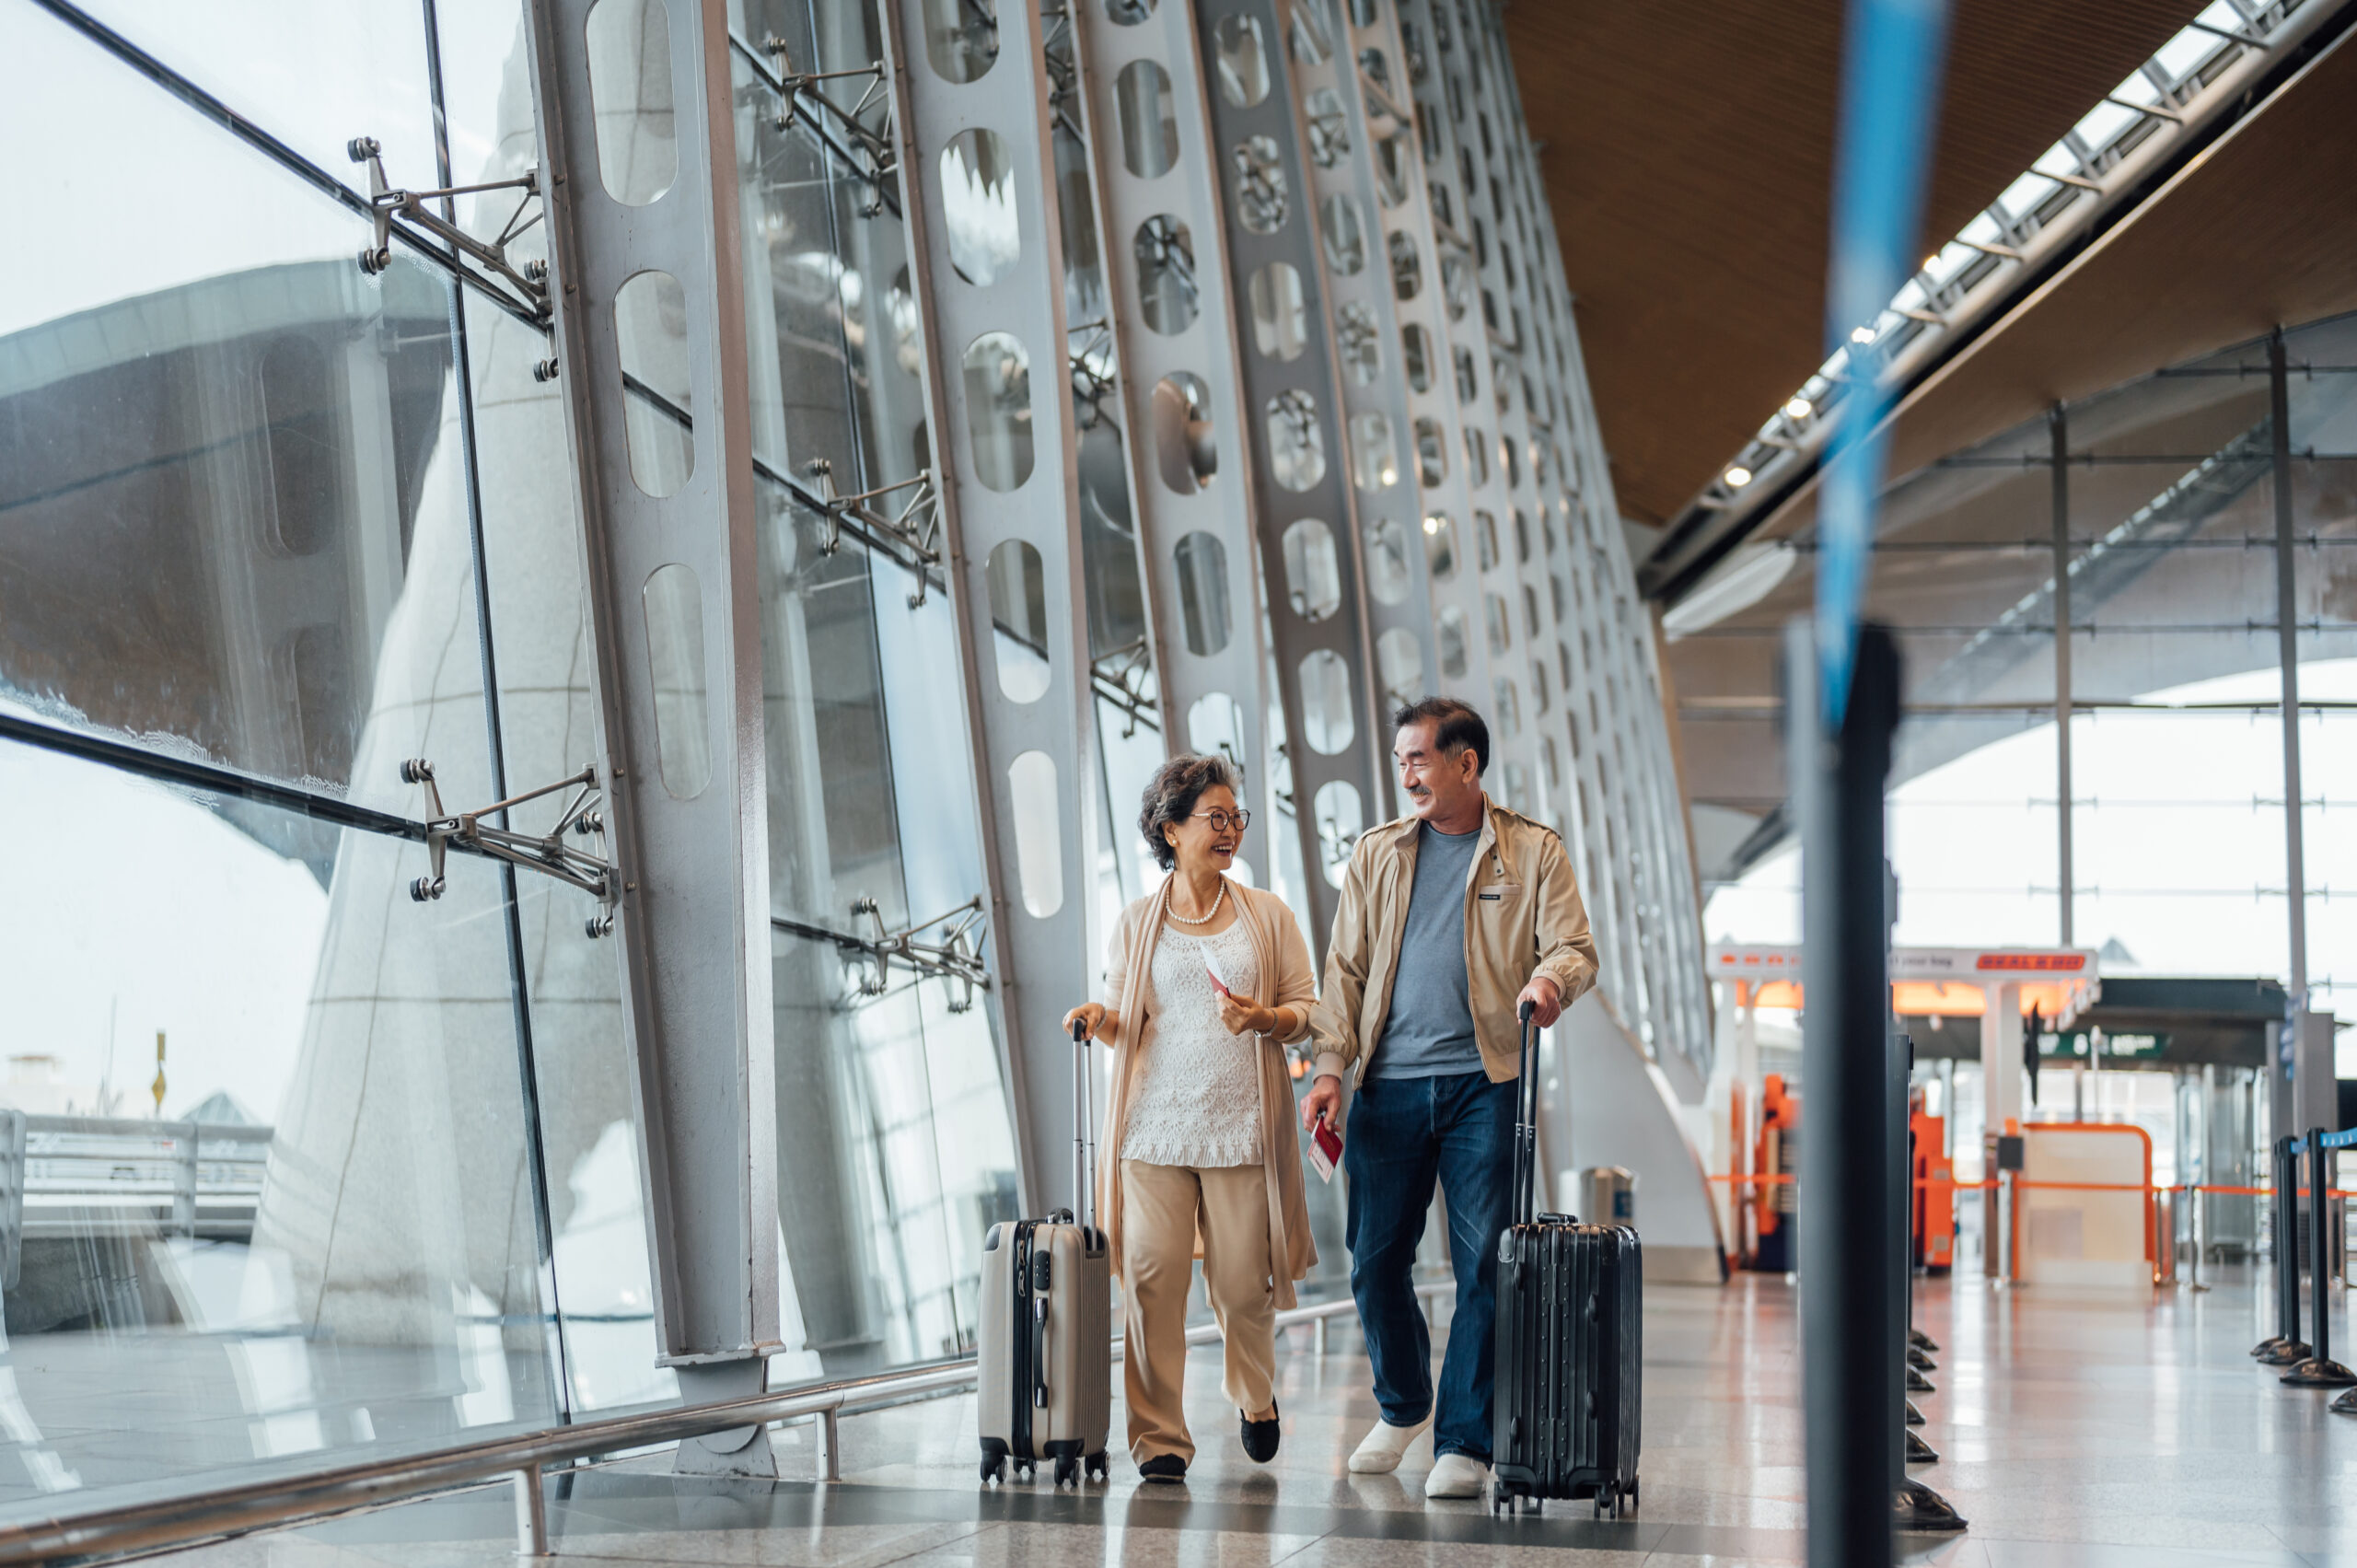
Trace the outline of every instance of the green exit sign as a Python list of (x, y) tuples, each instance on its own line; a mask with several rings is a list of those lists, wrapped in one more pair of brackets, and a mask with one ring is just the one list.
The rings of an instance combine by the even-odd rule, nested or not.
[[(2104, 1033), (2100, 1036), (2102, 1060), (2150, 1060), (2165, 1055), (2171, 1037), (2164, 1033)], [(2042, 1060), (2083, 1063), (2094, 1060), (2095, 1031), (2073, 1030), (2060, 1034), (2043, 1034), (2039, 1040), (2039, 1054)]]

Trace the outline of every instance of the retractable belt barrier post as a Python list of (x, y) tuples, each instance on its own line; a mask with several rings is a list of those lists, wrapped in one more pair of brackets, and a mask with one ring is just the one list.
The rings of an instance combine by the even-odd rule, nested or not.
[[(2297, 1156), (2305, 1153), (2308, 1161), (2309, 1274), (2312, 1307), (2311, 1330), (2312, 1352), (2291, 1368), (2280, 1381), (2297, 1388), (2349, 1388), (2357, 1384), (2357, 1375), (2330, 1357), (2328, 1310), (2330, 1295), (2330, 1155), (2333, 1148), (2357, 1140), (2357, 1134), (2329, 1134), (2317, 1126), (2303, 1139), (2287, 1146), (2290, 1164), (2295, 1175)], [(2287, 1183), (2287, 1197), (2296, 1214), (2296, 1180)], [(2296, 1313), (2296, 1279), (2293, 1275), (2292, 1305)]]
[(2299, 1258), (2293, 1140), (2285, 1137), (2275, 1140), (2272, 1150), (2273, 1217), (2278, 1309), (2278, 1333), (2256, 1345), (2250, 1353), (2264, 1365), (2290, 1366), (2309, 1356), (2309, 1347), (2299, 1340), (2297, 1320)]

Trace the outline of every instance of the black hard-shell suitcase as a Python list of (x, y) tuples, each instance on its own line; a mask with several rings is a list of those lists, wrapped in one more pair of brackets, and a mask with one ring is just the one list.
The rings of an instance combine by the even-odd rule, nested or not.
[(1501, 1233), (1497, 1251), (1492, 1509), (1510, 1509), (1519, 1500), (1593, 1498), (1597, 1517), (1637, 1501), (1642, 1347), (1642, 1260), (1637, 1233), (1630, 1226), (1582, 1224), (1567, 1214), (1534, 1214), (1537, 1097), (1536, 1035), (1525, 1008), (1512, 1223)]
[(1085, 1220), (1061, 1209), (1046, 1217), (995, 1224), (986, 1237), (981, 1274), (982, 1307), (978, 1353), (978, 1417), (982, 1480), (1029, 1479), (1036, 1462), (1052, 1460), (1055, 1483), (1105, 1481), (1110, 1411), (1111, 1295), (1107, 1236), (1097, 1224), (1087, 1139), (1093, 1132), (1093, 1105), (1085, 1037), (1076, 1027), (1074, 1181), (1084, 1199)]

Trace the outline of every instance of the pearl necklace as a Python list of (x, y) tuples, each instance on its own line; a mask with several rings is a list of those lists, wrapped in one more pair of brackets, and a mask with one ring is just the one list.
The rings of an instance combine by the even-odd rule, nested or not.
[(1215, 917), (1224, 900), (1226, 883), (1225, 877), (1222, 877), (1212, 906), (1205, 915), (1193, 919), (1177, 915), (1175, 909), (1167, 900), (1166, 912), (1169, 920), (1192, 926), (1200, 926), (1207, 923)]

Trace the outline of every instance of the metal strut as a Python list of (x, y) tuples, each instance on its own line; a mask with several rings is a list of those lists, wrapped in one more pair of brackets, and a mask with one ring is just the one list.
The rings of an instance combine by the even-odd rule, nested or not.
[[(877, 900), (862, 894), (851, 906), (854, 921), (865, 916), (875, 927), (872, 938), (772, 915), (772, 927), (795, 935), (831, 943), (858, 967), (852, 993), (839, 1005), (844, 1010), (889, 994), (891, 971), (897, 965), (919, 980), (936, 976), (951, 983), (950, 1014), (962, 1014), (971, 1009), (977, 992), (990, 989), (993, 981), (981, 957), (981, 935), (986, 919), (984, 900), (979, 895), (942, 915), (892, 932), (885, 926)], [(934, 940), (919, 941), (918, 935), (939, 927)]]
[[(912, 609), (925, 605), (931, 583), (929, 570), (942, 567), (941, 518), (932, 469), (923, 470), (912, 478), (849, 495), (835, 494), (830, 460), (822, 458), (807, 460), (804, 470), (819, 485), (814, 506), (827, 517), (819, 549), (830, 556), (841, 547), (843, 519), (850, 518), (869, 541), (885, 541), (906, 552), (918, 582), (907, 603)], [(911, 493), (896, 516), (888, 516), (866, 505), (873, 500), (904, 490)]]
[[(859, 215), (874, 218), (889, 205), (897, 215), (898, 156), (889, 123), (890, 106), (887, 64), (879, 60), (867, 66), (828, 72), (794, 73), (787, 41), (773, 32), (763, 36), (759, 51), (772, 62), (764, 68), (753, 52), (732, 35), (731, 42), (783, 103), (772, 119), (778, 130), (784, 130), (798, 118), (822, 141), (830, 140), (830, 126), (804, 105), (806, 100), (828, 117), (868, 160), (857, 172), (874, 193)], [(846, 109), (819, 90), (819, 84), (844, 78), (868, 78), (869, 85), (856, 102)], [(881, 127), (870, 128), (860, 117), (879, 107), (885, 111)]]
[[(515, 179), (435, 190), (412, 191), (392, 188), (386, 178), (378, 140), (363, 134), (347, 142), (351, 161), (368, 167), (374, 242), (358, 254), (362, 273), (375, 276), (390, 265), (390, 240), (396, 218), (482, 264), (511, 286), (505, 291), (491, 279), (475, 274), (475, 282), (523, 314), (546, 325), (550, 319), (546, 261), (534, 259), (518, 270), (507, 259), (506, 247), (540, 222), (543, 212), (534, 204), (540, 192), (537, 168)], [(462, 195), (508, 189), (524, 192), (496, 238), (487, 242), (475, 238), (433, 211), (426, 203)]]
[[(425, 827), (430, 873), (411, 882), (412, 900), (422, 902), (438, 899), (446, 889), (446, 849), (454, 842), (462, 849), (546, 875), (593, 896), (602, 907), (585, 923), (586, 935), (593, 939), (611, 933), (616, 898), (614, 866), (602, 857), (565, 842), (566, 832), (584, 838), (603, 833), (602, 796), (594, 768), (469, 812), (447, 816), (431, 761), (412, 758), (400, 764), (402, 781), (424, 785), (431, 809)], [(577, 790), (545, 836), (522, 833), (484, 821), (513, 807), (568, 789)]]

